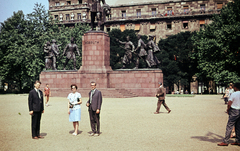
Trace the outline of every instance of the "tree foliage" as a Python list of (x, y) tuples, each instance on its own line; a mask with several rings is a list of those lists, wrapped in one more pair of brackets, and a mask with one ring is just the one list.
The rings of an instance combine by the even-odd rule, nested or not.
[(181, 85), (189, 86), (189, 84), (191, 81), (192, 77), (196, 71), (196, 62), (192, 59), (190, 57), (192, 53), (193, 49), (193, 42), (190, 37), (196, 33), (186, 32), (182, 32), (171, 36), (166, 39), (161, 39), (158, 44), (159, 48), (161, 49), (161, 53), (156, 55), (161, 61), (161, 68), (163, 72), (164, 76), (164, 84), (165, 86), (169, 86), (171, 90), (174, 84)]
[(200, 80), (206, 79), (213, 80), (218, 84), (222, 83), (237, 82), (240, 76), (240, 70), (238, 70), (240, 63), (240, 30), (240, 1), (234, 1), (236, 2), (231, 2), (227, 4), (227, 6), (222, 9), (220, 15), (216, 15), (212, 18), (213, 22), (210, 24), (205, 26), (204, 29), (199, 31), (193, 38), (195, 48), (195, 52), (192, 58), (197, 59), (199, 72), (198, 71), (198, 76)]
[[(32, 13), (25, 16), (22, 11), (14, 12), (13, 16), (9, 18), (3, 23), (1, 23), (0, 32), (0, 75), (3, 81), (9, 82), (13, 81), (17, 82), (19, 90), (31, 88), (35, 80), (39, 79), (39, 75), (45, 66), (43, 61), (45, 61), (43, 48), (45, 43), (52, 40), (52, 39), (56, 39), (58, 44), (63, 44), (60, 47), (60, 54), (62, 55), (63, 50), (67, 43), (70, 43), (70, 38), (75, 36), (76, 42), (81, 53), (82, 43), (82, 35), (89, 29), (89, 25), (77, 24), (76, 23), (75, 28), (70, 28), (63, 26), (59, 27), (49, 14), (41, 4), (36, 3)], [(65, 56), (60, 60), (58, 59), (59, 68), (62, 69), (65, 61)], [(80, 67), (81, 57), (78, 56), (77, 59), (78, 64), (77, 65), (78, 69)], [(71, 61), (66, 68), (68, 69), (73, 68)]]

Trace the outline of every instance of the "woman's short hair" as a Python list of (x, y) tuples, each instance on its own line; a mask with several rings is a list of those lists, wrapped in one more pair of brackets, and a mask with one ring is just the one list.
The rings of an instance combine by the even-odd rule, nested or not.
[(72, 90), (72, 86), (75, 86), (76, 90), (78, 88), (76, 84), (72, 84), (71, 87)]

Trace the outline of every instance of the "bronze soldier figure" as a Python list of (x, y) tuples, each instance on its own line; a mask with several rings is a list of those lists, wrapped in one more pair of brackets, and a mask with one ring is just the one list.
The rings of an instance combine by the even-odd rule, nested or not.
[(101, 6), (100, 2), (102, 1), (103, 4), (105, 4), (105, 0), (88, 0), (91, 1), (90, 4), (91, 20), (91, 29), (93, 30), (95, 26), (94, 24), (95, 18), (96, 17), (98, 24), (98, 30), (100, 30), (101, 22), (102, 9)]
[(137, 56), (138, 57), (136, 61), (136, 67), (133, 69), (138, 69), (139, 63), (140, 58), (144, 59), (144, 60), (148, 67), (149, 62), (145, 59), (147, 59), (147, 53), (145, 49), (146, 49), (146, 45), (141, 38), (141, 36), (142, 35), (138, 34), (138, 45), (136, 49), (135, 50), (136, 52), (139, 48), (140, 50)]
[[(75, 51), (77, 52), (80, 57), (80, 55), (79, 50), (77, 46), (74, 42), (74, 38), (72, 37), (70, 41), (72, 42), (68, 44), (67, 45), (64, 50), (63, 55), (64, 57), (65, 53), (66, 53), (66, 60), (64, 65), (64, 69), (62, 70), (65, 70), (65, 68), (70, 59), (73, 59), (74, 66), (74, 70), (78, 70), (76, 68), (76, 58)], [(70, 50), (66, 52), (66, 51), (67, 49)]]
[(59, 46), (62, 44), (58, 45), (57, 46), (56, 41), (54, 38), (52, 41), (51, 50), (51, 54), (53, 62), (53, 70), (57, 70), (56, 65), (56, 59), (59, 54), (59, 50), (58, 46)]
[(160, 64), (160, 62), (157, 58), (153, 53), (159, 51), (160, 51), (159, 47), (155, 44), (153, 40), (154, 36), (150, 35), (149, 36), (149, 42), (147, 44), (148, 54), (147, 59), (149, 68), (150, 67), (155, 66), (159, 64)]
[(126, 37), (127, 41), (128, 42), (123, 42), (117, 39), (116, 39), (119, 43), (124, 44), (125, 44), (125, 45), (124, 49), (126, 50), (124, 55), (123, 59), (122, 63), (123, 61), (123, 67), (120, 69), (124, 69), (126, 66), (126, 64), (128, 64), (132, 62), (133, 60), (132, 52), (134, 52), (134, 50), (135, 46), (133, 44), (130, 40), (129, 36)]
[(45, 70), (46, 70), (53, 67), (52, 62), (52, 57), (54, 57), (50, 54), (52, 53), (51, 50), (51, 46), (49, 41), (48, 40), (44, 46), (45, 58)]

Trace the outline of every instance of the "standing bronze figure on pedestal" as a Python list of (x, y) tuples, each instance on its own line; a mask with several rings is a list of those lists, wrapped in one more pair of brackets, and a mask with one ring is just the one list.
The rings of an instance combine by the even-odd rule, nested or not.
[(121, 44), (125, 44), (124, 48), (122, 48), (126, 50), (124, 55), (123, 59), (122, 63), (123, 61), (123, 67), (120, 69), (125, 69), (126, 65), (129, 64), (135, 60), (133, 60), (133, 56), (132, 54), (134, 51), (135, 47), (131, 41), (130, 40), (129, 36), (126, 37), (127, 41), (128, 42), (123, 42), (118, 39), (115, 40), (117, 41)]
[[(95, 26), (97, 29), (95, 30), (103, 30), (101, 25), (106, 21), (106, 16), (110, 14), (110, 9), (109, 5), (106, 4), (105, 0), (88, 0), (90, 1), (89, 3), (91, 15), (91, 30), (94, 30)], [(95, 21), (95, 17), (97, 20), (97, 28), (94, 23)], [(103, 5), (102, 7), (100, 3), (100, 2), (102, 1)]]
[(52, 40), (51, 51), (50, 50), (53, 62), (53, 70), (57, 70), (56, 65), (56, 61), (57, 57), (59, 54), (59, 50), (58, 46), (59, 46), (62, 44), (58, 45), (56, 44), (56, 40), (54, 39)]
[(148, 54), (147, 53), (145, 49), (146, 49), (146, 45), (141, 38), (141, 36), (142, 35), (138, 34), (138, 45), (136, 49), (135, 50), (136, 52), (139, 48), (140, 49), (138, 54), (137, 55), (138, 59), (137, 57), (136, 66), (134, 69), (138, 69), (139, 63), (140, 58), (142, 58), (145, 62), (148, 67), (149, 63), (147, 59), (146, 59)]
[[(65, 68), (70, 59), (73, 59), (74, 66), (74, 70), (78, 70), (76, 68), (76, 57), (75, 52), (77, 52), (80, 57), (80, 53), (78, 48), (76, 44), (74, 43), (75, 39), (72, 37), (70, 41), (72, 42), (68, 44), (67, 45), (64, 50), (63, 55), (64, 57), (65, 53), (66, 53), (66, 60), (64, 65), (64, 69), (62, 70), (65, 70)], [(68, 51), (66, 52), (66, 50), (70, 50)]]
[(148, 64), (148, 68), (149, 66), (150, 68), (159, 64), (160, 64), (160, 62), (157, 58), (153, 53), (160, 51), (159, 47), (155, 44), (153, 40), (154, 38), (154, 36), (150, 35), (149, 36), (149, 42), (147, 44), (148, 55), (146, 61), (147, 59)]

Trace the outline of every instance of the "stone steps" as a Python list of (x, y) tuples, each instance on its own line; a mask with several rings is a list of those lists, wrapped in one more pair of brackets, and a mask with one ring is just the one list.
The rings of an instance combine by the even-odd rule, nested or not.
[[(102, 92), (102, 96), (106, 98), (124, 98), (137, 97), (139, 96), (125, 89), (121, 89), (109, 88), (105, 89), (107, 88), (98, 88), (98, 90), (100, 90)], [(71, 91), (68, 89), (63, 89), (51, 88), (51, 92), (52, 96), (63, 97), (67, 97), (68, 95)], [(90, 87), (89, 89), (85, 88), (78, 88), (77, 92), (81, 93), (81, 96), (84, 97), (88, 97), (89, 91), (90, 93)]]

